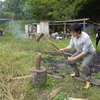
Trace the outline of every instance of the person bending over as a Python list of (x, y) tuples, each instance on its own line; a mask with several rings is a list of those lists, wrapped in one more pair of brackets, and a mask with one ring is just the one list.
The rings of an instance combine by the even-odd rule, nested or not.
[(90, 79), (91, 81), (91, 72), (89, 66), (90, 63), (92, 62), (96, 55), (96, 50), (93, 45), (91, 40), (88, 34), (82, 31), (81, 32), (82, 28), (81, 25), (78, 23), (74, 23), (74, 24), (70, 26), (70, 32), (72, 36), (70, 42), (70, 44), (66, 47), (58, 50), (59, 53), (63, 53), (61, 52), (72, 49), (74, 47), (76, 48), (76, 52), (70, 57), (68, 58), (68, 62), (71, 67), (73, 71), (73, 73), (71, 75), (73, 78), (74, 76), (77, 77), (79, 76), (79, 71), (76, 64), (78, 62), (82, 62), (82, 63), (81, 67), (84, 73), (85, 78), (86, 82), (86, 86), (83, 88), (87, 89), (89, 88), (91, 84)]

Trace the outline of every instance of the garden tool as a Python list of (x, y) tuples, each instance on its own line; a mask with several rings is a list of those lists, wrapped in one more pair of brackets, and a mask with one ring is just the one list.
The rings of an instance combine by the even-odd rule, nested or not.
[[(53, 43), (52, 44), (52, 40), (51, 42), (46, 36), (45, 37), (43, 33), (39, 35), (36, 40), (39, 42), (42, 37), (44, 37), (45, 40), (53, 46), (58, 50), (60, 49)], [(65, 57), (71, 56), (73, 54), (62, 52), (62, 55)]]

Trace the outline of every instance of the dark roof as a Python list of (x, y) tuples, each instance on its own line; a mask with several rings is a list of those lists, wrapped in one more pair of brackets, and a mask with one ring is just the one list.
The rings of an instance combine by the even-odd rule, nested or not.
[(0, 24), (7, 22), (7, 21), (11, 21), (13, 19), (1, 18), (0, 19)]

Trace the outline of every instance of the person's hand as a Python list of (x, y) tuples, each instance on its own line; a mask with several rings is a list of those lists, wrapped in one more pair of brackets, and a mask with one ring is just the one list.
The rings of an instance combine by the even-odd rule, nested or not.
[(73, 61), (77, 59), (74, 57), (70, 58), (69, 57), (68, 61)]
[(65, 50), (63, 49), (59, 49), (58, 52), (61, 53)]

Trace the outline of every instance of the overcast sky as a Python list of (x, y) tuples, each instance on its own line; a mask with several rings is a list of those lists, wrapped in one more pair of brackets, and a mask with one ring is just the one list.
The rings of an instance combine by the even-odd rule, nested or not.
[(4, 0), (0, 0), (1, 1), (6, 1)]

